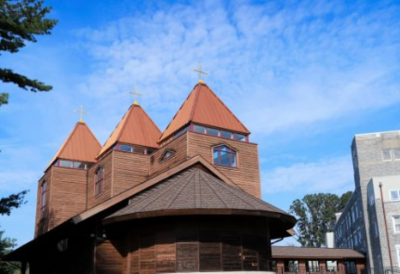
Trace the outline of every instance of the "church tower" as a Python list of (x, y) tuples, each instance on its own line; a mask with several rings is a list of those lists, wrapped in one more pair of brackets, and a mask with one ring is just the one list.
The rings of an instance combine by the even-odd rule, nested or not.
[(258, 153), (257, 144), (250, 142), (250, 132), (207, 85), (200, 80), (189, 95), (172, 120), (158, 141), (160, 148), (152, 157), (150, 166), (152, 175), (157, 174), (173, 166), (197, 155), (199, 155), (212, 164), (235, 184), (245, 191), (259, 198), (260, 198), (260, 179)]
[(60, 224), (64, 221), (77, 214), (83, 212), (86, 208), (86, 184), (88, 175), (88, 171), (96, 161), (96, 157), (101, 149), (101, 145), (89, 128), (81, 119), (76, 125), (68, 137), (64, 142), (47, 167), (43, 176), (38, 183), (37, 199), (36, 218), (36, 228), (35, 235), (38, 236)]
[(160, 146), (156, 143), (162, 133), (139, 104), (135, 101), (129, 108), (104, 145), (97, 156), (98, 163), (92, 167), (89, 172), (88, 185), (88, 208), (92, 207), (146, 180), (149, 176), (150, 155)]

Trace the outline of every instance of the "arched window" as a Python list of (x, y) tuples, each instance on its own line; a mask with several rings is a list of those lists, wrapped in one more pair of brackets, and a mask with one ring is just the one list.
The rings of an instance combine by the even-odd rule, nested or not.
[(101, 166), (97, 168), (95, 172), (95, 179), (94, 177), (95, 185), (95, 195), (99, 195), (103, 190), (103, 167)]
[(230, 167), (237, 167), (237, 155), (236, 151), (225, 145), (221, 145), (213, 148), (213, 164), (218, 165)]

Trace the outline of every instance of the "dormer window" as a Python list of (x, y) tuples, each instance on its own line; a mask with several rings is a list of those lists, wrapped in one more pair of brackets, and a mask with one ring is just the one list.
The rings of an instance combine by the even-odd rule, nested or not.
[(94, 178), (95, 188), (95, 196), (99, 195), (103, 190), (103, 178), (104, 174), (103, 172), (104, 168), (101, 166), (96, 169)]
[(228, 146), (224, 145), (222, 145), (213, 148), (213, 163), (216, 165), (224, 166), (229, 167), (237, 167), (237, 152)]
[(173, 150), (166, 150), (163, 155), (160, 159), (160, 162), (164, 161), (174, 156), (175, 155), (175, 151)]

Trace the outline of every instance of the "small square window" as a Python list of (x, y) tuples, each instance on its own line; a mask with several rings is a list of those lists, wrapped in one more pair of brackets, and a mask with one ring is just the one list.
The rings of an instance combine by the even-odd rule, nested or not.
[(232, 139), (232, 133), (231, 132), (223, 131), (221, 129), (221, 137), (225, 138)]
[(399, 191), (397, 190), (391, 190), (390, 193), (390, 197), (392, 201), (398, 201), (399, 199)]
[(128, 152), (132, 152), (133, 151), (133, 147), (129, 145), (121, 144), (119, 144), (119, 150)]
[(247, 136), (240, 134), (236, 134), (235, 132), (234, 137), (235, 139), (241, 141), (245, 141), (246, 137)]
[(64, 160), (60, 160), (60, 166), (63, 167), (73, 167), (72, 164), (73, 164), (72, 161)]
[(390, 161), (391, 159), (391, 149), (384, 149), (382, 150), (383, 160), (386, 161)]

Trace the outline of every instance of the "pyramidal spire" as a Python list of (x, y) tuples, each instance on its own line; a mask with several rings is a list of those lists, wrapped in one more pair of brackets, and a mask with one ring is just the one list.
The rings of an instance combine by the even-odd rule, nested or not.
[(74, 128), (62, 145), (51, 161), (47, 168), (51, 166), (57, 159), (62, 159), (74, 161), (88, 162), (92, 163), (96, 162), (96, 157), (101, 149), (101, 145), (97, 139), (89, 128), (84, 122), (80, 120), (81, 121), (77, 122)]
[(118, 142), (126, 144), (136, 145), (145, 147), (154, 148), (158, 148), (157, 140), (160, 138), (161, 132), (155, 124), (139, 104), (133, 103), (129, 108), (106, 142), (102, 148), (98, 156), (102, 155), (105, 152)]
[(199, 81), (176, 114), (158, 141), (159, 143), (168, 138), (178, 130), (190, 123), (194, 123), (206, 126), (214, 127), (240, 133), (247, 135), (251, 133), (207, 85), (203, 81)]

